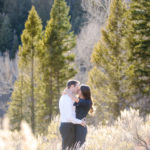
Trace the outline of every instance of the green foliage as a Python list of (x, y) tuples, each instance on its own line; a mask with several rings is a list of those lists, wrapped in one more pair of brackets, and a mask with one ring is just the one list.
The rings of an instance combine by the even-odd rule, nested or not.
[(29, 14), (28, 19), (25, 24), (25, 30), (24, 30), (21, 38), (22, 40), (22, 50), (20, 54), (22, 57), (22, 59), (24, 62), (29, 68), (30, 69), (26, 71), (29, 73), (30, 71), (30, 83), (31, 103), (31, 123), (33, 132), (35, 132), (35, 109), (36, 105), (35, 100), (36, 75), (36, 65), (37, 57), (39, 53), (38, 54), (38, 49), (37, 47), (39, 42), (41, 38), (42, 32), (42, 24), (41, 20), (36, 11), (34, 7), (33, 6)]
[[(27, 18), (28, 12), (31, 7), (31, 1), (29, 0), (23, 0), (20, 4), (20, 1), (18, 0), (12, 0), (14, 1), (8, 0), (7, 0), (0, 2), (1, 3), (2, 3), (0, 10), (3, 15), (1, 16), (5, 16), (9, 18), (8, 25), (9, 26), (7, 32), (5, 30), (1, 25), (0, 30), (4, 31), (2, 32), (4, 33), (0, 33), (0, 36), (7, 39), (7, 40), (0, 41), (2, 45), (0, 50), (3, 54), (6, 51), (8, 51), (10, 55), (10, 58), (14, 58), (17, 49), (14, 50), (14, 47), (18, 47), (18, 46), (20, 42), (20, 36), (24, 27), (24, 23)], [(13, 36), (13, 31), (17, 32), (16, 33), (16, 36)], [(6, 24), (5, 19), (1, 21), (4, 24)], [(16, 40), (17, 37), (18, 39), (18, 45), (15, 44), (17, 44)], [(10, 32), (11, 30), (11, 34), (10, 36), (8, 32)], [(11, 39), (11, 40), (8, 39), (12, 38)], [(6, 26), (5, 28), (7, 28)], [(15, 39), (13, 39), (14, 37)]]
[(129, 11), (127, 15), (128, 19), (127, 38), (127, 43), (126, 48), (127, 46), (130, 52), (130, 60), (134, 67), (134, 72), (135, 76), (133, 80), (133, 84), (136, 84), (137, 88), (138, 91), (138, 89), (144, 94), (150, 94), (150, 68), (149, 63), (150, 65), (150, 58), (149, 60), (150, 54), (150, 19), (149, 21), (150, 15), (150, 1), (148, 0), (132, 0), (132, 3), (131, 1), (130, 6)]
[[(22, 75), (25, 79), (20, 81), (19, 77), (15, 85), (15, 89), (21, 89), (18, 91), (14, 90), (12, 99), (13, 101), (10, 105), (9, 110), (9, 114), (12, 124), (12, 129), (19, 129), (19, 125), (22, 120), (26, 120), (31, 126), (34, 133), (35, 131), (44, 133), (49, 124), (52, 118), (52, 115), (57, 113), (58, 111), (57, 103), (61, 93), (60, 94), (61, 89), (65, 86), (67, 80), (74, 76), (76, 72), (75, 72), (73, 64), (74, 59), (74, 55), (70, 54), (70, 52), (74, 47), (76, 43), (76, 39), (74, 33), (71, 31), (72, 27), (70, 23), (69, 8), (64, 0), (55, 0), (51, 13), (51, 18), (47, 24), (44, 34), (42, 34), (42, 24), (41, 20), (36, 11), (34, 7), (32, 7), (27, 20), (25, 24), (25, 28), (22, 34), (21, 38), (22, 44), (19, 48), (19, 76)], [(21, 118), (19, 114), (15, 116), (17, 108), (20, 112), (20, 109), (25, 111), (22, 111)], [(13, 50), (16, 50), (17, 37), (14, 37), (14, 45)], [(20, 83), (24, 83), (25, 82), (27, 86), (21, 87)], [(22, 95), (22, 91), (23, 91), (27, 91)], [(23, 107), (22, 104), (26, 104)]]
[(4, 0), (0, 0), (0, 12), (1, 14), (3, 10)]
[(23, 29), (24, 29), (24, 23), (27, 18), (28, 14), (28, 12), (31, 8), (31, 0), (22, 0), (20, 4), (20, 0), (5, 0), (4, 2), (4, 6), (3, 10), (4, 10), (3, 12), (9, 16), (11, 25), (13, 30), (16, 30), (17, 35), (19, 38), (21, 34)]
[[(25, 28), (21, 37), (22, 43), (22, 44), (19, 49), (19, 73), (24, 76), (25, 76), (26, 86), (23, 87), (19, 90), (27, 90), (28, 92), (24, 94), (27, 95), (23, 98), (16, 98), (18, 94), (17, 94), (15, 90), (13, 94), (14, 95), (12, 99), (13, 99), (12, 105), (10, 105), (10, 109), (12, 108), (14, 103), (19, 103), (19, 99), (21, 104), (24, 103), (25, 103), (25, 107), (24, 105), (25, 110), (22, 115), (23, 117), (19, 122), (23, 119), (27, 121), (30, 125), (31, 124), (33, 132), (35, 132), (35, 120), (36, 100), (36, 96), (35, 96), (37, 80), (36, 78), (37, 74), (37, 69), (36, 65), (38, 62), (38, 56), (39, 54), (38, 49), (38, 45), (41, 38), (42, 32), (42, 24), (41, 20), (36, 11), (34, 7), (32, 7), (31, 12), (30, 10), (28, 18), (25, 24)], [(18, 117), (13, 115), (16, 113), (12, 112), (17, 110), (12, 109), (12, 111), (10, 117), (11, 118), (16, 118), (13, 120), (17, 121), (18, 118), (15, 117)], [(18, 88), (19, 85), (17, 83), (15, 88), (19, 89)], [(15, 109), (19, 109), (18, 107)]]
[(28, 63), (28, 59), (30, 61), (32, 60), (34, 56), (36, 56), (38, 52), (36, 51), (38, 43), (41, 38), (42, 30), (42, 25), (41, 20), (38, 15), (34, 7), (32, 7), (31, 11), (29, 13), (28, 19), (25, 24), (25, 28), (21, 37), (22, 43), (22, 48), (23, 48), (20, 55), (25, 59), (22, 59), (26, 62), (24, 63)]
[(28, 89), (27, 81), (23, 75), (21, 75), (17, 78), (19, 79), (15, 82), (14, 89), (11, 99), (13, 100), (9, 103), (8, 117), (10, 118), (11, 128), (14, 130), (15, 129), (19, 130), (20, 128), (21, 121), (25, 120), (27, 121), (29, 120), (25, 119), (26, 109), (27, 105), (25, 100), (27, 99), (28, 92), (27, 88)]
[(4, 20), (4, 15), (0, 14), (0, 29), (2, 25)]
[(92, 55), (92, 62), (94, 63), (94, 67), (91, 71), (89, 75), (89, 83), (92, 89), (93, 96), (96, 102), (95, 102), (97, 106), (97, 117), (99, 116), (101, 121), (102, 120), (108, 120), (112, 119), (116, 117), (120, 114), (120, 110), (121, 110), (125, 108), (130, 104), (131, 100), (130, 94), (132, 90), (130, 81), (129, 80), (127, 75), (128, 69), (128, 51), (123, 47), (124, 43), (125, 33), (125, 14), (126, 10), (125, 3), (121, 0), (113, 0), (111, 3), (110, 11), (108, 19), (105, 27), (101, 32), (101, 38), (97, 45), (95, 47), (94, 51)]
[(19, 41), (17, 36), (15, 32), (14, 35), (12, 44), (12, 48), (9, 52), (10, 58), (14, 59), (16, 55), (16, 53), (18, 49)]
[(0, 48), (1, 52), (5, 52), (5, 51), (10, 49), (12, 44), (13, 34), (11, 29), (9, 17), (6, 15), (3, 19), (3, 23), (1, 24), (0, 33)]
[[(47, 22), (49, 19), (50, 18), (49, 13), (51, 9), (53, 2), (53, 0), (22, 0), (20, 3), (20, 0), (0, 0), (0, 24), (3, 23), (3, 20), (1, 20), (1, 16), (3, 19), (3, 16), (8, 16), (10, 21), (10, 29), (12, 32), (15, 31), (18, 39), (19, 45), (21, 42), (20, 35), (21, 35), (24, 28), (24, 24), (28, 16), (28, 12), (31, 8), (33, 4), (34, 5), (39, 15), (43, 21), (43, 26), (45, 27)], [(73, 26), (73, 31), (74, 29), (75, 33), (79, 33), (81, 27), (85, 19), (84, 18), (84, 13), (81, 6), (81, 1), (79, 0), (73, 1), (75, 0), (69, 0), (69, 2), (68, 3), (70, 6), (71, 7), (70, 14), (72, 17), (71, 22)], [(14, 58), (16, 52), (17, 51), (13, 48), (17, 46), (12, 44), (16, 39), (12, 39), (11, 41), (6, 41), (8, 42), (4, 43), (2, 50), (0, 49), (1, 52), (9, 51), (10, 55), (10, 58)], [(11, 45), (8, 50), (7, 44), (8, 45)], [(7, 35), (5, 32), (4, 36), (7, 37)], [(1, 27), (0, 28), (0, 30), (3, 30)], [(13, 38), (13, 35), (10, 37)], [(16, 38), (15, 35), (14, 38)], [(16, 44), (16, 42), (14, 43), (15, 44)]]
[(45, 27), (46, 25), (47, 19), (48, 21), (50, 17), (49, 14), (50, 11), (52, 6), (53, 0), (33, 0), (33, 4), (35, 7), (39, 15), (43, 22), (43, 26)]
[(81, 28), (84, 24), (86, 20), (85, 16), (86, 14), (85, 10), (84, 12), (83, 9), (81, 5), (82, 1), (80, 0), (65, 0), (67, 1), (69, 6), (70, 6), (71, 10), (70, 9), (71, 20), (72, 28), (74, 32), (78, 34), (79, 33)]
[[(62, 88), (64, 88), (66, 81), (75, 75), (75, 72), (72, 65), (71, 65), (74, 60), (74, 56), (70, 53), (71, 49), (74, 47), (76, 42), (75, 37), (73, 32), (71, 32), (71, 27), (69, 13), (69, 8), (66, 3), (65, 0), (55, 0), (50, 14), (51, 18), (48, 22), (45, 31), (43, 38), (39, 46), (41, 56), (40, 59), (40, 69), (42, 73), (41, 76), (41, 81), (43, 82), (41, 85), (43, 90), (42, 91), (42, 100), (40, 100), (38, 106), (39, 107), (37, 110), (39, 114), (37, 120), (37, 124), (41, 124), (44, 120), (45, 126), (48, 125), (52, 118), (53, 114), (58, 112), (58, 109), (57, 104), (61, 93), (60, 92)], [(42, 125), (40, 126), (39, 126), (38, 130), (45, 130)], [(43, 109), (40, 108), (43, 107)]]

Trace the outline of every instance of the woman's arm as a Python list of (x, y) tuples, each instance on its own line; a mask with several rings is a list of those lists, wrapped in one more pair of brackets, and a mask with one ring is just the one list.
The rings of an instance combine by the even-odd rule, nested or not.
[(79, 101), (79, 99), (74, 95), (69, 91), (71, 90), (65, 89), (63, 93), (63, 94), (67, 94), (74, 102), (78, 103)]
[(72, 94), (68, 94), (74, 102), (78, 103), (79, 102), (79, 98), (78, 98)]

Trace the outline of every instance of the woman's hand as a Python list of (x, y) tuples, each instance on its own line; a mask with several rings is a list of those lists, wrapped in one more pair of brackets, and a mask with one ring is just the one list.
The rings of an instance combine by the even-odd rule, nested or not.
[(68, 95), (73, 101), (78, 103), (79, 101), (79, 100), (76, 96), (72, 94), (70, 90), (67, 88), (63, 91), (63, 95)]
[(69, 93), (69, 92), (68, 88), (65, 88), (62, 94), (64, 95), (68, 95)]
[(63, 95), (67, 95), (71, 96), (71, 93), (69, 89), (67, 88), (65, 88), (63, 92)]

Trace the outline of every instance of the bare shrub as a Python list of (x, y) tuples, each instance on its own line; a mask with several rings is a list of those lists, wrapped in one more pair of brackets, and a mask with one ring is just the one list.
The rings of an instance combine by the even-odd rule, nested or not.
[(111, 0), (82, 0), (82, 5), (83, 9), (87, 12), (86, 16), (87, 18), (87, 22), (86, 22), (81, 30), (80, 34), (78, 36), (77, 41), (77, 45), (74, 51), (76, 55), (76, 66), (78, 70), (78, 74), (76, 76), (77, 79), (84, 83), (87, 81), (88, 73), (92, 66), (90, 62), (92, 52), (95, 44), (96, 44), (100, 37), (100, 29), (103, 25), (108, 15), (108, 9), (110, 1)]

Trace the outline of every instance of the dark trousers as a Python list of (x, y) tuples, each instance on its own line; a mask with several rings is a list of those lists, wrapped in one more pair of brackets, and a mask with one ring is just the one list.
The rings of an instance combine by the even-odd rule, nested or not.
[(75, 125), (75, 142), (77, 146), (77, 147), (81, 147), (84, 143), (86, 139), (87, 133), (87, 127), (83, 127), (82, 125), (77, 125), (79, 124)]
[(75, 141), (75, 125), (71, 123), (61, 123), (60, 128), (60, 132), (62, 139), (62, 150), (71, 149), (74, 147)]

